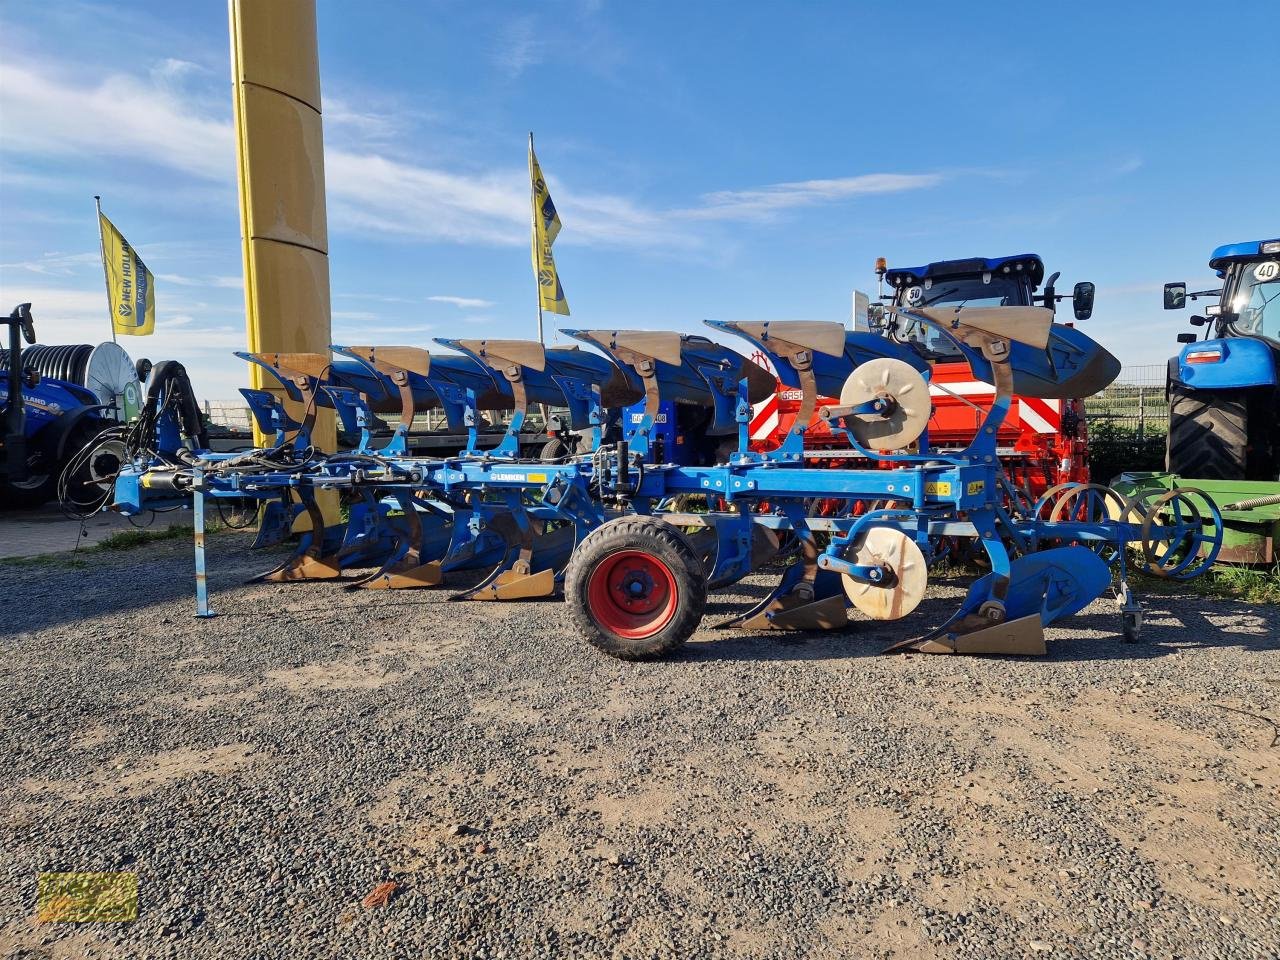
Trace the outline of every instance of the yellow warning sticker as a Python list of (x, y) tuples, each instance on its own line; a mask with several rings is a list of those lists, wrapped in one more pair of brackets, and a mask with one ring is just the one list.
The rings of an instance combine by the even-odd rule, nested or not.
[(951, 496), (951, 483), (948, 481), (933, 481), (925, 483), (925, 491), (926, 495), (937, 496)]
[(548, 475), (542, 472), (533, 473), (504, 472), (495, 471), (490, 474), (491, 479), (495, 481), (530, 483), (546, 483)]
[(970, 481), (966, 487), (968, 495), (975, 495), (983, 492), (985, 488), (985, 480)]

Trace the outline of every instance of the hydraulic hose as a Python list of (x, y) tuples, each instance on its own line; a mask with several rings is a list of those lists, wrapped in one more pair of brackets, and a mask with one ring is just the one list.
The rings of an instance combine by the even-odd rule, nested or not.
[(1220, 508), (1223, 511), (1246, 511), (1266, 506), (1280, 504), (1280, 494), (1274, 494), (1245, 500), (1230, 504), (1225, 505)]
[[(67, 381), (83, 386), (88, 370), (89, 359), (94, 347), (88, 344), (69, 345), (40, 345), (29, 347), (21, 351), (21, 364), (24, 369), (34, 369), (44, 378)], [(10, 365), (10, 350), (0, 350), (0, 368), (7, 369)]]

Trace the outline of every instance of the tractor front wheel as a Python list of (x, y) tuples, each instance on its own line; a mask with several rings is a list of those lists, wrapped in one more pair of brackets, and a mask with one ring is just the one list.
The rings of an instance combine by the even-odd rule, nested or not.
[(58, 472), (56, 465), (50, 466), (48, 456), (40, 451), (30, 451), (27, 460), (28, 475), (22, 481), (8, 481), (0, 484), (0, 507), (12, 509), (20, 509), (40, 506), (56, 496)]
[(586, 641), (611, 656), (632, 661), (658, 658), (682, 646), (699, 625), (706, 603), (706, 573), (703, 564), (683, 534), (665, 522), (651, 517), (632, 516), (612, 520), (588, 535), (576, 549), (566, 571), (565, 594), (574, 626)]

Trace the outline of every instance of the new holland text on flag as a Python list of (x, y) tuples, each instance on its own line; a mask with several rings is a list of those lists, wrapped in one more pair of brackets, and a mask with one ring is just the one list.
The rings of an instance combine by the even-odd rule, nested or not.
[(122, 335), (151, 335), (154, 331), (155, 312), (153, 276), (128, 242), (106, 216), (100, 215), (103, 256), (114, 331)]
[(541, 309), (568, 316), (570, 312), (557, 272), (552, 253), (552, 245), (561, 228), (559, 217), (548, 191), (545, 180), (531, 144), (529, 155), (529, 165), (532, 188), (531, 193), (533, 210), (532, 255), (533, 269), (539, 285), (539, 297)]

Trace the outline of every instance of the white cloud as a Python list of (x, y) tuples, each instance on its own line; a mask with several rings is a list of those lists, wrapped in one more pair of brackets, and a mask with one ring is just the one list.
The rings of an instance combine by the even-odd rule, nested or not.
[(703, 195), (703, 206), (679, 212), (681, 217), (704, 220), (747, 220), (768, 218), (783, 210), (849, 200), (861, 196), (924, 189), (938, 185), (944, 179), (938, 174), (912, 174), (875, 173), (841, 178), (779, 183), (751, 189), (735, 191), (719, 191)]
[(385, 303), (394, 303), (407, 304), (418, 303), (418, 300), (411, 298), (378, 294), (364, 293), (340, 292), (336, 291), (331, 294), (334, 299), (357, 299), (363, 301), (373, 301)]
[(337, 226), (433, 240), (507, 245), (527, 241), (528, 188), (517, 173), (456, 174), (396, 161), (377, 154), (356, 154), (340, 149), (326, 150), (326, 176), (331, 220)]
[(493, 63), (510, 78), (514, 79), (520, 76), (525, 70), (542, 62), (546, 54), (546, 45), (539, 37), (539, 20), (532, 16), (526, 16), (509, 21), (500, 29), (496, 47), (491, 58)]
[(436, 295), (427, 297), (428, 301), (450, 304), (459, 308), (487, 308), (495, 304), (491, 301), (475, 298)]
[(46, 343), (64, 343), (87, 342), (85, 338), (100, 339), (102, 335), (110, 336), (106, 320), (102, 321), (98, 336), (90, 336), (90, 331), (97, 328), (83, 319), (88, 316), (101, 318), (107, 313), (106, 293), (84, 289), (32, 286), (28, 284), (15, 285), (11, 282), (0, 282), (0, 304), (30, 302), (39, 341)]
[(1144, 166), (1144, 162), (1142, 158), (1138, 156), (1132, 156), (1116, 162), (1111, 171), (1112, 176), (1121, 177), (1136, 172)]
[(395, 114), (358, 110), (342, 99), (334, 97), (325, 97), (322, 106), (323, 121), (327, 135), (340, 134), (353, 140), (363, 142), (389, 140), (401, 131), (402, 125)]
[[(229, 182), (234, 176), (233, 130), (228, 120), (198, 115), (190, 98), (179, 98), (161, 86), (116, 73), (91, 86), (6, 63), (0, 65), (0, 108), (6, 128), (0, 151), (21, 156), (148, 159), (155, 163), (207, 181)], [(523, 167), (473, 172), (447, 171), (387, 157), (350, 131), (382, 124), (378, 116), (357, 114), (337, 100), (339, 121), (329, 137), (325, 159), (330, 225), (337, 232), (372, 233), (437, 242), (514, 246), (528, 244), (528, 183)], [(923, 189), (939, 184), (942, 174), (873, 173), (841, 178), (789, 182), (705, 194), (695, 206), (662, 208), (617, 195), (579, 192), (554, 179), (551, 185), (566, 226), (560, 243), (688, 249), (707, 242), (691, 225), (700, 222), (750, 222), (770, 219), (787, 210), (850, 200), (860, 196)], [(184, 73), (186, 68), (170, 64), (160, 68), (163, 74)]]
[[(515, 246), (529, 243), (528, 174), (520, 168), (475, 174), (457, 174), (401, 162), (376, 154), (357, 154), (335, 149), (326, 151), (326, 169), (331, 223), (338, 229), (373, 232), (427, 240)], [(690, 244), (697, 240), (676, 225), (620, 196), (571, 193), (554, 180), (552, 186), (566, 229), (558, 242), (642, 246)]]
[(212, 180), (234, 177), (234, 143), (229, 122), (199, 117), (173, 95), (158, 87), (121, 74), (110, 75), (94, 86), (79, 86), (18, 66), (11, 61), (0, 63), (0, 111), (4, 118), (4, 136), (0, 141), (0, 151), (49, 156), (74, 156), (92, 160), (108, 156), (127, 156), (134, 159), (149, 158), (156, 163)]
[(89, 266), (95, 265), (101, 268), (101, 254), (96, 251), (71, 254), (55, 252), (43, 254), (34, 260), (0, 264), (0, 268), (15, 269), (46, 276), (67, 276), (77, 273)]
[(162, 85), (178, 83), (190, 76), (196, 75), (207, 72), (205, 68), (193, 62), (175, 58), (165, 58), (154, 65), (149, 72), (154, 81)]
[(195, 277), (173, 274), (156, 274), (156, 279), (171, 284), (182, 286), (223, 289), (243, 289), (243, 279), (239, 276), (215, 276)]
[(602, 194), (580, 194), (568, 191), (559, 191), (559, 183), (553, 180), (552, 187), (562, 220), (568, 227), (556, 243), (581, 243), (623, 246), (660, 246), (664, 248), (688, 248), (700, 246), (703, 238), (690, 231), (687, 225), (678, 223), (679, 212), (643, 206), (625, 197)]
[(432, 324), (420, 323), (385, 323), (372, 325), (362, 322), (355, 324), (349, 322), (341, 321), (335, 323), (332, 338), (333, 342), (339, 344), (366, 344), (381, 340), (383, 344), (395, 342), (422, 345), (429, 331), (433, 329)]
[[(405, 163), (375, 154), (358, 155), (339, 149), (327, 151), (326, 162), (331, 221), (340, 229), (368, 230), (422, 239), (509, 246), (528, 244), (528, 177), (522, 168), (475, 174), (456, 174)], [(550, 185), (565, 227), (557, 243), (644, 247), (687, 248), (700, 246), (705, 239), (690, 229), (690, 222), (746, 222), (770, 219), (787, 210), (852, 200), (862, 196), (932, 188), (943, 181), (943, 175), (876, 173), (837, 179), (790, 182), (739, 191), (720, 191), (703, 196), (698, 206), (670, 209), (644, 205), (624, 196), (574, 191), (553, 178)]]

